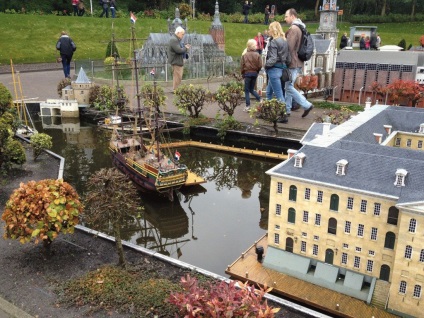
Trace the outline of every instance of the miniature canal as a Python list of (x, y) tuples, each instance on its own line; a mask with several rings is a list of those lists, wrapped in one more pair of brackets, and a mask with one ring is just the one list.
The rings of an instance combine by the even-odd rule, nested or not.
[[(244, 157), (192, 147), (178, 149), (181, 155), (180, 161), (187, 165), (189, 169), (208, 181), (203, 184), (177, 193), (173, 203), (164, 198), (160, 200), (147, 194), (140, 194), (145, 212), (136, 218), (127, 218), (123, 230), (123, 239), (179, 260), (224, 276), (226, 267), (230, 264), (258, 239), (266, 233), (268, 224), (269, 176), (264, 173), (279, 162), (252, 157)], [(112, 167), (111, 157), (108, 150), (109, 132), (101, 129), (94, 125), (82, 122), (78, 119), (68, 119), (62, 123), (60, 118), (45, 118), (35, 122), (37, 130), (53, 137), (52, 151), (65, 158), (64, 180), (73, 185), (80, 195), (84, 193), (86, 180), (95, 172), (102, 168)], [(108, 234), (108, 228), (98, 229)]]

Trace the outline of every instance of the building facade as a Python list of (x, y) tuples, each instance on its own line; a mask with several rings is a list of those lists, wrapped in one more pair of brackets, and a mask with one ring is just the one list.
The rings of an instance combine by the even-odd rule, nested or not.
[(268, 235), (268, 250), (263, 263), (264, 266), (298, 278), (362, 300), (372, 305), (406, 317), (421, 317), (424, 308), (421, 302), (424, 277), (424, 153), (421, 148), (424, 137), (424, 110), (415, 108), (382, 106), (373, 106), (342, 125), (314, 124), (302, 140), (303, 147), (299, 151), (290, 150), (288, 159), (267, 172), (271, 177)]

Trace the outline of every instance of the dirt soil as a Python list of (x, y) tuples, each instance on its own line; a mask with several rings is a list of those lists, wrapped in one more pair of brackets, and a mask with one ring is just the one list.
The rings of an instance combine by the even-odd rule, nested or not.
[[(50, 317), (132, 317), (127, 313), (121, 313), (119, 308), (93, 312), (89, 306), (81, 307), (74, 306), (66, 307), (58, 303), (57, 287), (65, 281), (81, 276), (106, 264), (117, 264), (118, 259), (112, 243), (77, 230), (71, 235), (62, 235), (52, 243), (53, 255), (46, 257), (42, 245), (27, 244), (23, 245), (16, 241), (0, 238), (0, 296), (35, 317), (45, 318)], [(28, 145), (23, 145), (26, 147), (27, 161), (22, 167), (12, 170), (8, 176), (0, 176), (0, 215), (2, 214), (7, 200), (14, 189), (18, 188), (20, 183), (32, 180), (53, 179), (57, 178), (59, 165), (58, 160), (44, 153), (34, 162), (32, 158), (32, 152)], [(125, 257), (130, 263), (137, 264), (141, 270), (150, 270), (175, 281), (179, 280), (186, 270), (134, 251), (127, 248)], [(308, 317), (306, 315), (282, 308), (276, 317)], [(0, 221), (0, 235), (4, 233), (4, 222)], [(269, 301), (270, 305), (277, 306)]]

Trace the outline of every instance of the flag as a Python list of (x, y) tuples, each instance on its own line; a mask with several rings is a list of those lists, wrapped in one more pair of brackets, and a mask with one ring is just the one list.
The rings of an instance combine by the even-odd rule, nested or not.
[(177, 150), (174, 155), (175, 160), (179, 161), (177, 160), (179, 160), (181, 156), (179, 152)]
[(130, 17), (131, 23), (135, 24), (135, 23), (137, 19), (137, 17), (132, 13), (134, 12), (130, 12)]
[(155, 70), (153, 67), (151, 71), (150, 70), (150, 75), (154, 76), (155, 74)]

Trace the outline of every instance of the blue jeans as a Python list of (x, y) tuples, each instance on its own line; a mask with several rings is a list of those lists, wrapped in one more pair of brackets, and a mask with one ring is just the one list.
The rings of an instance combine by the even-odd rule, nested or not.
[(261, 99), (259, 95), (254, 89), (256, 84), (257, 76), (258, 75), (246, 75), (244, 79), (244, 87), (246, 103), (246, 107), (250, 107), (250, 93), (252, 93), (256, 99), (258, 101), (262, 100)]
[(115, 18), (116, 14), (116, 9), (114, 7), (110, 7), (111, 13), (111, 17), (114, 18)]
[(309, 101), (308, 102), (304, 96), (305, 95), (300, 94), (294, 86), (298, 73), (301, 73), (301, 68), (289, 68), (290, 71), (292, 76), (292, 81), (290, 82), (286, 82), (285, 86), (286, 106), (286, 113), (289, 114), (291, 113), (292, 103), (293, 98), (299, 106), (300, 105), (304, 110), (309, 109), (312, 105)]
[(248, 23), (248, 14), (245, 14), (244, 17), (244, 23)]
[(105, 14), (107, 19), (109, 16), (109, 9), (108, 7), (104, 8), (103, 6), (103, 10), (100, 16), (101, 17), (103, 17)]
[(70, 65), (72, 57), (72, 56), (70, 57), (66, 55), (61, 54), (63, 70), (64, 72), (65, 78), (70, 78)]
[(272, 67), (274, 68), (271, 68), (266, 71), (268, 80), (268, 84), (266, 90), (266, 96), (268, 100), (270, 100), (274, 97), (272, 96), (275, 95), (276, 99), (282, 102), (285, 102), (285, 99), (283, 93), (281, 81), (282, 72), (281, 68)]

